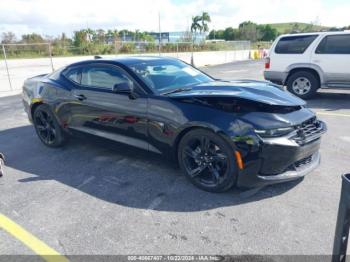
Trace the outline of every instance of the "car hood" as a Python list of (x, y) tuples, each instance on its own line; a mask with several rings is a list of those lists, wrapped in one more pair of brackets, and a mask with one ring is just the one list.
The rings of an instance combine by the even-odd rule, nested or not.
[(281, 90), (279, 87), (268, 82), (260, 81), (251, 81), (241, 80), (239, 81), (215, 81), (201, 84), (193, 86), (191, 90), (184, 91), (176, 93), (168, 94), (169, 97), (179, 98), (190, 97), (206, 97), (210, 96), (215, 97), (230, 97), (246, 99), (263, 103), (271, 105), (292, 106), (298, 106), (305, 105), (305, 101), (297, 97), (286, 91)]

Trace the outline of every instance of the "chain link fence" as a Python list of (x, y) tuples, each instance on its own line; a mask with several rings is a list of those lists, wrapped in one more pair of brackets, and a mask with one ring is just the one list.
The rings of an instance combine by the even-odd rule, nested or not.
[(256, 42), (252, 45), (252, 49), (265, 49), (269, 50), (271, 47), (273, 43), (273, 41), (258, 41), (260, 42)]
[(95, 55), (100, 55), (107, 57), (139, 55), (166, 56), (178, 58), (188, 63), (192, 63), (197, 66), (202, 66), (212, 64), (218, 64), (230, 62), (238, 60), (248, 60), (251, 47), (250, 41), (216, 41), (199, 44), (194, 44), (190, 42), (163, 43), (153, 42), (119, 42), (117, 41), (112, 44), (103, 44), (99, 45), (90, 43), (83, 47), (67, 46), (63, 46), (49, 43), (27, 44), (3, 44), (0, 56), (0, 94), (6, 92), (20, 90), (25, 79), (37, 75), (49, 73), (58, 68), (74, 62), (90, 59)]
[(38, 44), (5, 44), (1, 45), (2, 51), (0, 55), (1, 60), (0, 67), (0, 92), (13, 91), (21, 89), (24, 80), (35, 75), (44, 74), (52, 71), (54, 67), (53, 66), (52, 51), (50, 43), (40, 43)]

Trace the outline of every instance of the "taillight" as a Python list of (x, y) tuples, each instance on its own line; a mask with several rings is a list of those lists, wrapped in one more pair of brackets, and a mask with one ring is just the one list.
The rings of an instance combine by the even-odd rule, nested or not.
[(265, 69), (270, 69), (270, 59), (271, 58), (267, 57), (265, 59)]

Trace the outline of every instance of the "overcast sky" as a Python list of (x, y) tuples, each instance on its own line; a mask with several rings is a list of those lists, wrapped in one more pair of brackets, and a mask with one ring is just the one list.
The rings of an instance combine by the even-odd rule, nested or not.
[(220, 29), (230, 26), (237, 27), (240, 22), (248, 20), (260, 23), (295, 22), (316, 22), (322, 25), (331, 26), (341, 26), (350, 25), (350, 0), (186, 0), (155, 0), (151, 1), (143, 0), (39, 0), (0, 0), (0, 32), (7, 31), (13, 31), (18, 36), (25, 33), (37, 32), (46, 35), (55, 36), (65, 31), (69, 36), (75, 30), (88, 27), (95, 29), (100, 28), (104, 29), (111, 28), (120, 29), (158, 31), (158, 13), (161, 13), (161, 31), (182, 31), (189, 27), (191, 17), (203, 11), (209, 12), (212, 18), (210, 29)]

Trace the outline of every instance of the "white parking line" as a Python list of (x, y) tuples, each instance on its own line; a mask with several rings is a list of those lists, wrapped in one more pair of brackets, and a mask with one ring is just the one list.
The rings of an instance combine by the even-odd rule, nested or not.
[(349, 117), (350, 117), (350, 114), (337, 113), (333, 113), (321, 111), (317, 111), (315, 112), (319, 115), (334, 116)]
[(162, 194), (161, 196), (157, 196), (150, 204), (148, 207), (148, 209), (153, 210), (161, 204), (163, 200), (164, 196)]
[(236, 73), (247, 72), (250, 70), (244, 69), (240, 69), (236, 70), (224, 71), (223, 73), (227, 74), (232, 73)]
[(164, 195), (160, 195), (158, 196), (152, 200), (150, 204), (147, 208), (148, 209), (143, 212), (143, 213), (145, 216), (149, 216), (151, 215), (151, 211), (158, 207), (162, 202), (165, 196)]
[[(162, 203), (166, 196), (165, 194), (161, 193), (153, 199), (147, 208), (143, 213), (145, 216), (149, 216), (151, 215), (151, 211), (154, 210)], [(174, 191), (177, 185), (177, 183), (182, 177), (183, 176), (178, 176), (173, 182), (171, 186), (170, 186), (168, 191), (167, 192), (168, 195), (171, 195)]]
[(81, 188), (95, 179), (95, 176), (91, 176), (86, 179), (79, 185), (77, 187), (79, 190)]
[(348, 136), (344, 136), (340, 137), (340, 139), (346, 142), (349, 142), (350, 144), (350, 137)]

